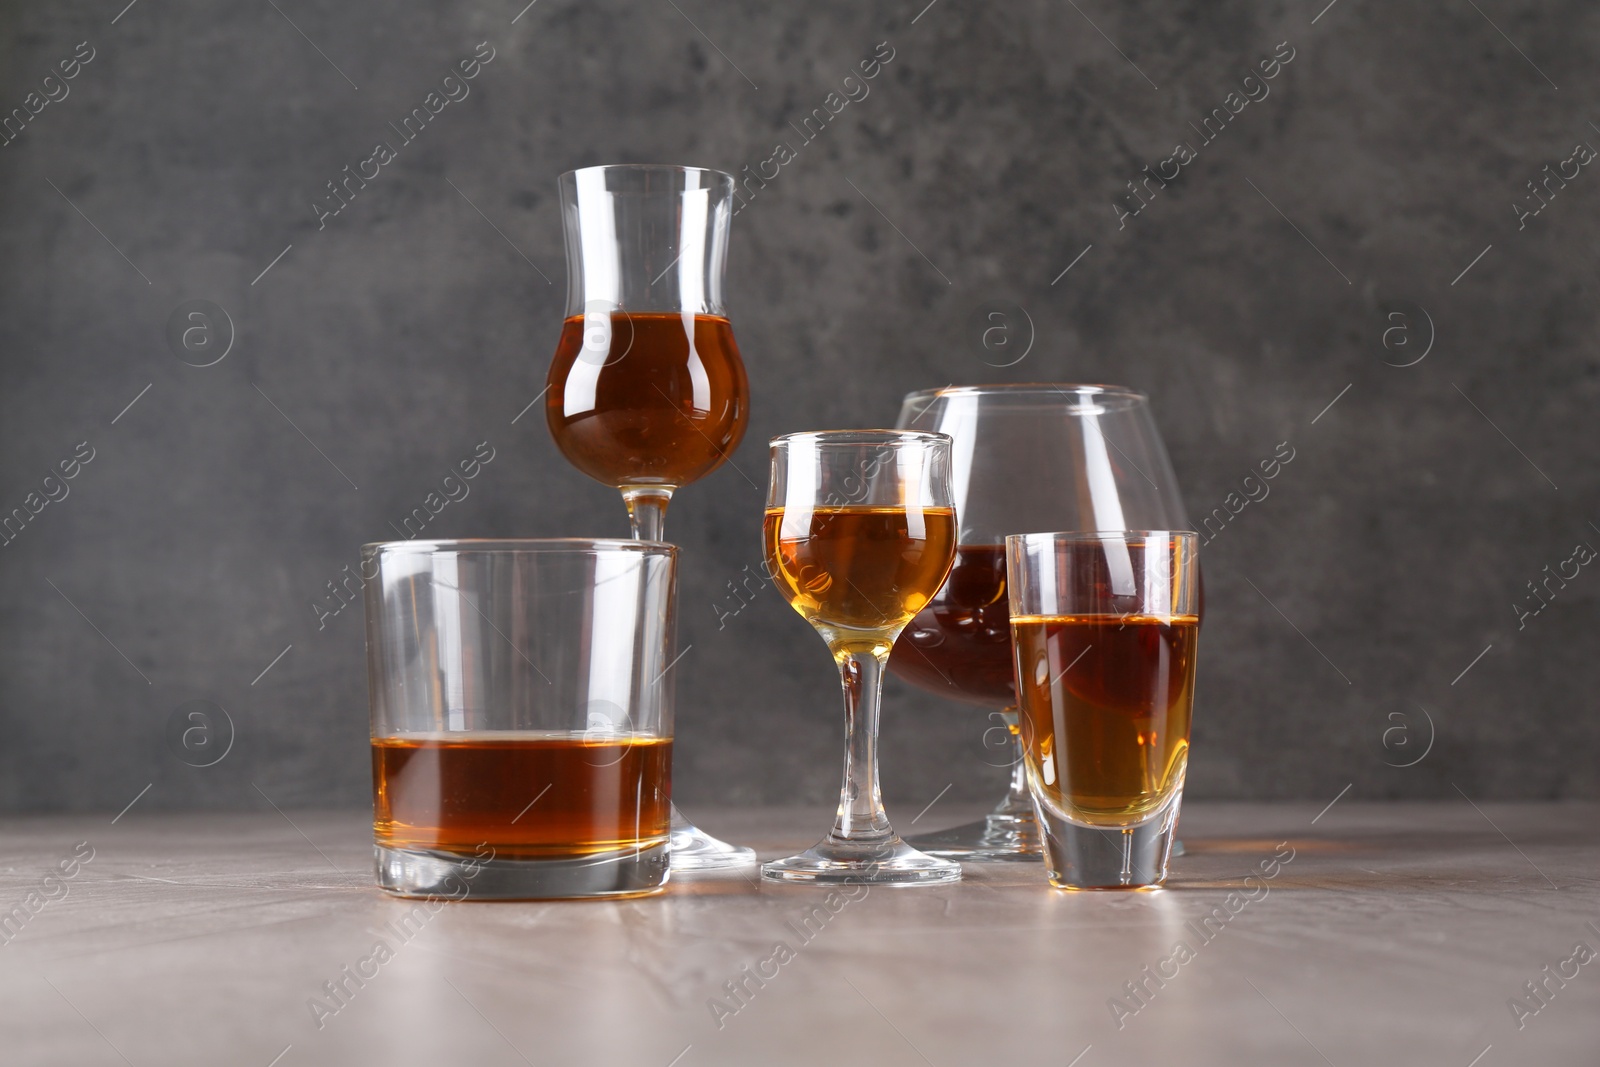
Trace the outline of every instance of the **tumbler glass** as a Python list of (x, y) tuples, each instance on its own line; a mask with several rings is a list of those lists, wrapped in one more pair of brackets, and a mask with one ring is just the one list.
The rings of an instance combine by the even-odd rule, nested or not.
[(363, 546), (377, 875), (380, 887), (400, 895), (517, 899), (637, 895), (658, 891), (668, 880), (675, 606), (676, 546), (644, 541), (560, 539), (385, 542)]
[(1007, 536), (1007, 581), (1025, 763), (1052, 885), (1069, 889), (1155, 886), (1165, 880), (1186, 772), (1198, 639), (1198, 535), (1192, 532), (1114, 531), (1094, 533), (1044, 533)]

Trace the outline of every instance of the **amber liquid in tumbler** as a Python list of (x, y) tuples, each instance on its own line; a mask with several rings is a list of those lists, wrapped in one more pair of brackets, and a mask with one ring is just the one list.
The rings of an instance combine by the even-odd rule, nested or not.
[(846, 506), (805, 508), (769, 508), (765, 515), (764, 534), (767, 563), (780, 592), (803, 617), (845, 639), (852, 631), (880, 639), (883, 632), (898, 630), (929, 601), (946, 577), (952, 562), (955, 536), (955, 516), (952, 508)]
[(888, 670), (930, 692), (1002, 709), (1016, 704), (1004, 545), (957, 545), (953, 569), (935, 596), (915, 615), (897, 641)]
[(548, 426), (561, 452), (573, 465), (597, 481), (614, 486), (681, 486), (699, 479), (721, 465), (741, 441), (750, 415), (747, 377), (729, 321), (725, 317), (658, 312), (615, 313), (567, 318), (549, 371), (546, 410)]
[(1199, 623), (1198, 616), (1020, 616), (1012, 618), (1023, 735), (1032, 783), (1050, 806), (1076, 822), (1111, 827), (1138, 824), (1168, 801), (1181, 784), (1186, 769)]
[(639, 736), (596, 738), (582, 734), (527, 732), (405, 735), (372, 740), (376, 842), (391, 848), (473, 854), (486, 843), (498, 858), (542, 859), (578, 856), (661, 843), (669, 832), (671, 739)]

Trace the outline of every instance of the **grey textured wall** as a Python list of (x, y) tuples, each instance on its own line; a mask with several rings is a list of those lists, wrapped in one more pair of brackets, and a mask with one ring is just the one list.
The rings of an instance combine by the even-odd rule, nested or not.
[[(742, 173), (787, 141), (798, 153), (735, 220), (730, 303), (753, 385), (754, 421), (733, 466), (680, 494), (668, 530), (685, 548), (678, 795), (687, 800), (823, 801), (837, 788), (841, 725), (833, 671), (821, 643), (770, 589), (718, 628), (728, 581), (757, 559), (766, 438), (793, 429), (889, 423), (905, 390), (954, 382), (1055, 379), (1122, 382), (1150, 391), (1194, 517), (1243, 502), (1242, 478), (1286, 441), (1296, 458), (1212, 539), (1191, 792), (1217, 797), (1450, 796), (1597, 796), (1594, 624), (1600, 567), (1570, 562), (1580, 541), (1597, 546), (1595, 217), (1600, 181), (1573, 148), (1598, 144), (1600, 9), (1581, 0), (977, 3), (576, 2), (373, 3), (102, 1), (5, 6), (0, 107), (42, 106), (0, 151), (0, 507), (47, 503), (0, 553), (0, 807), (119, 809), (148, 785), (151, 807), (361, 804), (369, 787), (360, 609), (319, 620), (312, 601), (482, 441), (496, 457), (428, 532), (444, 537), (623, 533), (617, 495), (565, 466), (534, 408), (560, 323), (564, 279), (554, 177), (573, 166), (622, 161), (692, 162)], [(885, 729), (886, 787), (905, 817), (952, 782), (950, 797), (986, 798), (999, 788), (982, 714), (889, 683)], [(494, 58), (353, 202), (320, 225), (313, 203), (485, 41)], [(237, 734), (225, 759), (206, 769), (184, 765), (166, 739), (175, 709), (195, 699), (225, 707)], [(168, 322), (195, 299), (226, 309), (233, 345), (209, 368), (179, 361)], [(810, 145), (792, 129), (883, 41), (894, 58)], [(1547, 163), (1573, 176), (1521, 220), (1514, 205)], [(976, 314), (1011, 305), (1012, 348), (986, 350)], [(1147, 166), (1177, 177), (1126, 218), (1128, 185)], [(1527, 582), (1579, 569), (1536, 615)], [(69, 81), (41, 82), (85, 40), (94, 55)], [(1192, 129), (1213, 108), (1240, 109), (1212, 143)], [(1269, 82), (1244, 81), (1261, 60), (1293, 52)], [(1196, 158), (1165, 165), (1183, 140)]]

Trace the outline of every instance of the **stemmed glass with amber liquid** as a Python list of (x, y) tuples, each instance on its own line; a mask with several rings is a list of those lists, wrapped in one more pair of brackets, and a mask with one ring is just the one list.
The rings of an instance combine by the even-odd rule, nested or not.
[(764, 879), (817, 884), (938, 884), (960, 879), (959, 864), (921, 853), (899, 839), (886, 816), (879, 786), (877, 748), (883, 670), (898, 634), (944, 583), (955, 554), (956, 518), (951, 496), (950, 438), (942, 434), (867, 430), (791, 434), (772, 440), (770, 488), (764, 523), (765, 557), (775, 585), (790, 604), (825, 640), (840, 671), (846, 715), (846, 750), (843, 781), (834, 827), (819, 843), (803, 853), (762, 865)]
[(930, 854), (965, 860), (1038, 860), (1042, 847), (1022, 761), (1004, 542), (1009, 534), (1062, 530), (1177, 529), (1188, 525), (1172, 466), (1144, 395), (1118, 386), (1027, 383), (949, 387), (907, 394), (897, 423), (902, 428), (942, 432), (953, 439), (953, 499), (960, 517), (955, 564), (946, 583), (917, 614), (898, 640), (889, 668), (892, 673), (930, 692), (986, 708), (993, 722), (984, 732), (988, 763), (1011, 766), (1010, 788), (1001, 803), (982, 820), (913, 837), (911, 843)]
[[(549, 372), (545, 400), (547, 423), (559, 450), (578, 470), (621, 491), (636, 540), (663, 541), (665, 514), (675, 490), (721, 467), (742, 439), (749, 417), (749, 386), (722, 295), (735, 184), (731, 175), (701, 168), (655, 165), (587, 167), (561, 175), (560, 188), (568, 268), (567, 313)], [(672, 862), (673, 870), (717, 869), (754, 863), (754, 851), (722, 842), (696, 829), (673, 807)]]

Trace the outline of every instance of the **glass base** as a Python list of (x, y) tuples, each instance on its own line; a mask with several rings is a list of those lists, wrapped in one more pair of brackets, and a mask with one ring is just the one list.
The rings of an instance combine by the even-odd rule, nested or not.
[(944, 830), (906, 837), (906, 843), (930, 855), (964, 861), (1014, 861), (1037, 862), (1044, 851), (1033, 812), (1015, 813), (996, 811), (979, 820)]
[(1041, 807), (1039, 814), (1045, 838), (1045, 861), (1051, 884), (1062, 889), (1099, 889), (1156, 887), (1167, 878), (1182, 792), (1175, 792), (1165, 805), (1140, 824), (1126, 827), (1104, 827), (1087, 825)]
[[(995, 812), (982, 819), (943, 830), (905, 837), (904, 842), (927, 854), (965, 862), (1038, 862), (1044, 853), (1036, 819), (1031, 814), (1025, 817)], [(1173, 839), (1170, 855), (1173, 860), (1186, 854), (1182, 840)]]
[(961, 866), (953, 861), (924, 854), (892, 834), (887, 840), (871, 843), (848, 842), (829, 837), (801, 854), (763, 864), (761, 870), (763, 880), (818, 885), (923, 885), (952, 883), (961, 879)]
[(516, 900), (642, 896), (662, 891), (670, 875), (668, 843), (664, 840), (648, 846), (607, 851), (586, 856), (531, 859), (479, 858), (462, 854), (375, 846), (376, 874), (379, 887), (398, 896), (460, 900)]
[(724, 842), (704, 832), (688, 821), (674, 805), (672, 809), (671, 844), (671, 869), (679, 872), (729, 870), (754, 867), (757, 855), (753, 849)]

